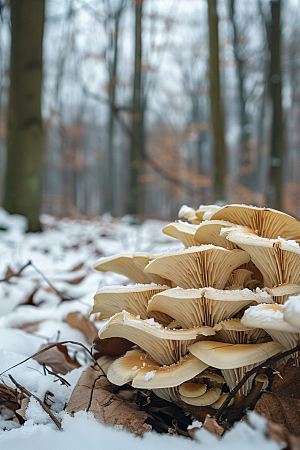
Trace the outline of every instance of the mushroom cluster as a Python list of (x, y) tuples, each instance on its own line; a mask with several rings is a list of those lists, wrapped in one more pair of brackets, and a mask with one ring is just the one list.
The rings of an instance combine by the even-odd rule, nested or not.
[[(99, 338), (122, 337), (132, 342), (134, 347), (111, 364), (107, 373), (108, 380), (119, 387), (129, 382), (133, 387), (153, 390), (159, 397), (176, 403), (190, 411), (189, 406), (219, 408), (229, 393), (250, 369), (300, 342), (300, 278), (300, 222), (287, 214), (270, 209), (243, 205), (229, 205), (222, 208), (212, 205), (195, 210), (186, 206), (180, 208), (179, 217), (188, 220), (171, 223), (163, 229), (164, 233), (181, 241), (184, 246), (182, 250), (156, 255), (145, 253), (123, 254), (101, 259), (95, 263), (94, 268), (100, 271), (112, 271), (126, 276), (137, 284), (125, 286), (112, 286), (99, 289), (94, 298), (93, 313), (104, 313), (111, 317), (99, 332)], [(266, 375), (251, 376), (235, 396), (233, 407), (248, 406), (268, 382)], [(295, 361), (299, 365), (299, 355), (295, 355)]]

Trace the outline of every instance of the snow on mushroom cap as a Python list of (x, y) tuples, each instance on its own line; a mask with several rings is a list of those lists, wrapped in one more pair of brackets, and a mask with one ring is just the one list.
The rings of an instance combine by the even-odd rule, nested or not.
[(298, 331), (288, 323), (284, 321), (284, 305), (274, 304), (261, 304), (256, 306), (251, 306), (246, 310), (242, 319), (241, 318), (241, 323), (246, 326), (250, 326), (260, 328), (267, 330), (272, 330), (293, 333)]
[(298, 330), (298, 333), (300, 333), (300, 295), (292, 297), (288, 300), (287, 301), (284, 306), (284, 320), (290, 324), (294, 328)]

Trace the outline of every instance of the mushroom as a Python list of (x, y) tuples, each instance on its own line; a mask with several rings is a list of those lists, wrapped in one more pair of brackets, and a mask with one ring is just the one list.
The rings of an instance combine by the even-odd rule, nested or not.
[(191, 343), (208, 336), (214, 335), (214, 331), (209, 327), (196, 327), (189, 329), (170, 330), (163, 327), (152, 319), (142, 320), (124, 311), (113, 316), (102, 328), (99, 332), (100, 339), (104, 339), (110, 337), (123, 337), (136, 344), (148, 353), (154, 360), (163, 365), (169, 365), (177, 362), (183, 356), (187, 353), (187, 348)]
[(225, 289), (233, 290), (238, 289), (242, 289), (248, 286), (247, 285), (251, 280), (253, 272), (249, 270), (241, 268), (232, 271), (226, 283)]
[[(300, 341), (300, 335), (298, 330), (289, 323), (284, 321), (284, 312), (285, 306), (277, 304), (260, 304), (262, 305), (252, 306), (246, 310), (240, 322), (244, 325), (264, 329), (271, 337), (274, 341), (279, 343), (287, 350), (294, 348)], [(299, 364), (299, 356), (297, 353), (296, 355), (292, 355), (298, 366)]]
[[(94, 297), (94, 305), (91, 314), (100, 312), (109, 314), (111, 316), (123, 310), (135, 315), (139, 315), (142, 320), (149, 318), (147, 312), (148, 303), (152, 296), (170, 288), (166, 285), (160, 286), (153, 284), (143, 284), (145, 285), (111, 286), (104, 287), (98, 290)], [(154, 315), (156, 320), (164, 324), (170, 323), (172, 319), (168, 314), (158, 313)]]
[(183, 205), (180, 209), (178, 216), (179, 218), (183, 218), (187, 219), (190, 223), (197, 224), (199, 224), (201, 220), (195, 215), (195, 209), (192, 208), (186, 205)]
[(194, 236), (198, 227), (197, 225), (181, 222), (174, 222), (169, 224), (162, 229), (163, 233), (167, 235), (180, 240), (186, 248), (197, 245), (196, 240), (195, 242)]
[(294, 284), (300, 284), (300, 248), (298, 244), (293, 241), (286, 241), (282, 239), (271, 239), (260, 237), (252, 230), (246, 227), (238, 227), (236, 228), (223, 229), (221, 233), (226, 234), (227, 239), (235, 243), (249, 254), (253, 262), (263, 275), (264, 281), (264, 286), (271, 287), (275, 285), (287, 283)]
[(178, 286), (186, 289), (191, 288), (199, 288), (209, 286), (219, 289), (223, 289), (232, 270), (249, 261), (249, 255), (241, 250), (235, 249), (230, 250), (210, 245), (203, 245), (199, 247), (193, 247), (175, 252), (164, 254), (151, 261), (145, 269), (144, 273), (155, 273), (172, 281)]
[[(229, 394), (227, 393), (222, 393), (219, 398), (215, 403), (211, 404), (211, 407), (215, 409), (219, 409), (224, 402), (227, 398)], [(234, 401), (234, 398), (232, 398), (229, 403), (228, 405), (229, 407), (233, 405)]]
[(159, 293), (153, 296), (148, 306), (148, 314), (153, 314), (157, 311), (172, 315), (176, 322), (184, 328), (188, 328), (196, 326), (213, 326), (222, 320), (230, 318), (236, 314), (240, 310), (253, 302), (258, 303), (272, 302), (271, 297), (265, 292), (258, 294), (247, 289), (230, 291), (231, 290), (221, 290), (210, 288), (203, 288), (201, 289), (170, 289)]
[(128, 352), (122, 357), (113, 362), (108, 369), (107, 376), (110, 382), (120, 386), (132, 381), (132, 386), (141, 389), (153, 389), (172, 388), (178, 386), (197, 375), (206, 369), (207, 365), (191, 354), (185, 356), (176, 363), (162, 366), (146, 354), (138, 350), (133, 350)]
[(272, 287), (272, 288), (265, 287), (263, 290), (272, 296), (273, 300), (275, 303), (284, 304), (289, 297), (300, 293), (300, 286), (296, 284), (286, 283)]
[(195, 212), (196, 217), (201, 221), (210, 219), (212, 214), (219, 210), (222, 207), (215, 205), (200, 205), (198, 209)]
[(216, 337), (218, 341), (234, 344), (260, 343), (271, 339), (265, 339), (268, 337), (267, 333), (263, 330), (259, 328), (255, 328), (243, 325), (241, 322), (241, 319), (230, 319), (218, 323), (213, 328), (216, 333)]
[(300, 239), (300, 222), (292, 216), (276, 210), (268, 208), (264, 208), (245, 205), (233, 204), (222, 207), (211, 215), (211, 220), (224, 220), (251, 228), (256, 231), (258, 235), (266, 238), (275, 239), (279, 236), (286, 239)]
[[(189, 345), (188, 350), (202, 361), (211, 366), (220, 369), (231, 391), (238, 382), (242, 379), (246, 372), (267, 359), (283, 351), (283, 346), (273, 341), (259, 344), (232, 344), (215, 341), (202, 341)], [(239, 396), (245, 396), (251, 390), (251, 386), (254, 375), (246, 381), (239, 391)]]
[(180, 395), (180, 396), (187, 397), (197, 397), (203, 395), (207, 390), (207, 385), (193, 382), (189, 381), (191, 382), (186, 382), (180, 385), (178, 391)]
[(111, 271), (125, 276), (137, 283), (142, 283), (147, 284), (151, 282), (164, 285), (165, 284), (170, 285), (170, 281), (162, 278), (158, 276), (151, 274), (145, 274), (143, 270), (149, 262), (157, 257), (157, 255), (153, 255), (145, 252), (139, 252), (141, 253), (125, 254), (121, 254), (108, 257), (102, 257), (94, 264), (93, 268), (99, 271), (106, 272)]
[(193, 245), (213, 244), (213, 245), (231, 249), (233, 248), (237, 248), (237, 245), (227, 240), (225, 236), (220, 235), (221, 229), (225, 227), (236, 226), (236, 225), (226, 221), (210, 220), (203, 222), (199, 225), (195, 231), (194, 238), (195, 244)]
[(208, 390), (203, 394), (197, 397), (191, 397), (180, 395), (180, 399), (184, 402), (191, 405), (198, 406), (207, 406), (215, 403), (220, 397), (221, 393), (221, 389), (219, 388), (212, 388)]
[(288, 323), (296, 330), (300, 333), (300, 296), (295, 297), (291, 298), (285, 303), (284, 308), (284, 320)]

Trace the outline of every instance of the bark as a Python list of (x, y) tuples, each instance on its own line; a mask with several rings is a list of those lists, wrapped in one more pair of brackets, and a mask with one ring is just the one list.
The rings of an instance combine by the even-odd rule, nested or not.
[(271, 59), (270, 62), (270, 87), (273, 109), (273, 117), (271, 141), (270, 174), (269, 173), (268, 205), (276, 209), (282, 210), (283, 182), (283, 168), (285, 151), (283, 117), (282, 104), (282, 82), (281, 59), (281, 22), (280, 18), (281, 4), (281, 0), (271, 0), (271, 21), (268, 35), (269, 37), (269, 46)]
[(210, 53), (209, 64), (210, 98), (211, 121), (214, 149), (214, 184), (213, 191), (214, 201), (225, 199), (225, 178), (227, 170), (227, 165), (226, 148), (224, 130), (224, 119), (222, 107), (220, 84), (219, 59), (219, 44), (217, 7), (216, 0), (208, 0), (209, 43), (209, 49)]
[(42, 66), (42, 47), (43, 37), (45, 0), (10, 0), (11, 12), (11, 48), (10, 81), (8, 115), (7, 151), (3, 206), (8, 212), (26, 216), (29, 222), (29, 231), (41, 231), (39, 217), (41, 202), (42, 167), (44, 148), (44, 137), (41, 110)]
[(133, 90), (132, 113), (132, 134), (130, 160), (130, 179), (129, 192), (128, 213), (138, 216), (142, 215), (143, 199), (143, 186), (140, 181), (140, 177), (143, 168), (144, 150), (144, 108), (141, 89), (142, 89), (141, 81), (142, 69), (142, 14), (143, 0), (136, 0), (135, 5), (135, 51), (134, 74)]

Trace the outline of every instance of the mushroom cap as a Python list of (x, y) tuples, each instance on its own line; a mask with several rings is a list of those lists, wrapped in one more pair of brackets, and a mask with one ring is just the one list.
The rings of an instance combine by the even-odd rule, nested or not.
[(236, 314), (239, 310), (253, 302), (261, 302), (272, 301), (271, 297), (266, 293), (258, 294), (253, 292), (248, 289), (229, 291), (231, 290), (219, 290), (211, 288), (203, 288), (201, 289), (170, 289), (154, 295), (148, 305), (148, 314), (158, 311), (169, 314), (184, 328), (188, 328), (196, 326), (213, 326), (222, 320), (229, 318)]
[(197, 397), (204, 394), (207, 390), (207, 385), (205, 384), (196, 383), (192, 382), (186, 382), (180, 385), (178, 390), (180, 395), (186, 397)]
[[(219, 409), (224, 402), (228, 396), (230, 394), (226, 393), (222, 393), (217, 401), (213, 404), (211, 404), (211, 407), (215, 409)], [(234, 398), (232, 398), (229, 403), (228, 406), (232, 406), (234, 402)]]
[(287, 283), (290, 284), (300, 284), (300, 248), (298, 244), (293, 241), (286, 241), (283, 239), (271, 239), (260, 237), (252, 230), (246, 227), (231, 228), (223, 229), (222, 233), (227, 235), (227, 239), (235, 243), (249, 254), (253, 262), (261, 272), (264, 278), (264, 286), (271, 287), (275, 285)]
[(177, 363), (167, 366), (160, 365), (147, 355), (139, 350), (134, 350), (128, 352), (122, 357), (117, 360), (109, 367), (107, 375), (110, 382), (117, 385), (122, 385), (128, 382), (132, 382), (132, 386), (142, 389), (152, 389), (169, 388), (177, 386), (192, 378), (206, 369), (207, 365), (192, 355), (190, 354), (184, 357)]
[(144, 320), (138, 319), (134, 316), (124, 311), (113, 316), (102, 328), (99, 332), (100, 339), (104, 339), (110, 337), (123, 337), (136, 344), (148, 353), (154, 360), (163, 365), (169, 365), (178, 361), (181, 357), (187, 353), (187, 348), (189, 344), (205, 336), (214, 335), (214, 331), (209, 327), (196, 327), (189, 329), (180, 329), (172, 330), (164, 328), (159, 324), (155, 323), (152, 319)]
[(198, 289), (207, 286), (211, 286), (218, 289), (223, 289), (232, 270), (249, 261), (250, 259), (249, 255), (241, 250), (235, 249), (230, 250), (210, 245), (203, 245), (199, 247), (193, 247), (175, 252), (164, 254), (150, 262), (143, 272), (148, 273), (155, 273), (163, 277), (173, 281), (176, 285), (186, 289), (193, 288)]
[[(163, 285), (148, 284), (138, 285), (139, 284), (131, 286), (109, 286), (99, 289), (94, 296), (94, 305), (91, 314), (95, 313), (102, 312), (112, 315), (124, 310), (135, 315), (140, 315), (141, 319), (148, 319), (147, 311), (148, 303), (152, 296), (158, 293), (169, 289), (169, 286)], [(171, 319), (168, 315), (160, 313), (161, 314), (155, 316), (156, 320), (161, 321), (164, 323), (170, 323)]]
[(234, 369), (242, 367), (246, 367), (252, 364), (257, 364), (262, 362), (278, 353), (283, 352), (283, 346), (273, 341), (259, 344), (232, 344), (215, 341), (202, 341), (189, 345), (188, 350), (194, 355), (210, 366), (220, 369)]
[(255, 328), (246, 326), (242, 324), (240, 319), (228, 319), (217, 324), (213, 328), (216, 333), (216, 337), (218, 341), (220, 341), (235, 344), (240, 344), (259, 343), (265, 341), (268, 336), (266, 332), (259, 328)]
[(212, 388), (208, 390), (204, 393), (204, 394), (197, 397), (191, 397), (180, 395), (181, 400), (188, 404), (190, 404), (196, 406), (207, 406), (212, 404), (216, 402), (220, 397), (221, 393), (221, 389), (219, 388)]
[(249, 282), (253, 281), (255, 280), (251, 280), (253, 272), (249, 270), (242, 268), (238, 268), (231, 272), (231, 273), (226, 283), (226, 289), (232, 289), (230, 290), (238, 289), (242, 289), (248, 287)]
[(296, 330), (300, 333), (300, 296), (296, 296), (298, 297), (293, 297), (288, 300), (285, 304), (284, 311), (284, 320), (288, 323)]
[(195, 214), (195, 209), (186, 205), (182, 205), (178, 213), (178, 217), (187, 219), (187, 220), (191, 218), (196, 217)]
[(194, 237), (195, 245), (212, 244), (216, 246), (232, 249), (233, 248), (237, 248), (237, 245), (227, 240), (225, 236), (219, 235), (222, 228), (226, 227), (237, 226), (236, 225), (226, 221), (208, 220), (209, 221), (202, 222), (195, 231)]
[(180, 222), (174, 222), (165, 226), (162, 230), (163, 233), (174, 238), (178, 239), (182, 242), (185, 247), (189, 247), (197, 245), (196, 240), (195, 242), (194, 236), (196, 232), (198, 226), (196, 225), (192, 225), (188, 223)]
[(133, 281), (137, 283), (141, 283), (148, 284), (149, 282), (153, 282), (159, 284), (168, 284), (169, 286), (170, 282), (156, 275), (150, 274), (145, 274), (144, 269), (149, 262), (158, 256), (149, 253), (143, 252), (137, 252), (130, 254), (121, 254), (108, 257), (103, 257), (98, 260), (93, 266), (96, 270), (104, 272), (108, 272), (109, 271), (123, 275), (127, 277)]
[(290, 333), (294, 333), (298, 330), (287, 322), (284, 321), (284, 306), (277, 304), (259, 304), (261, 305), (251, 306), (244, 312), (244, 315), (241, 320), (241, 324), (245, 326), (260, 328), (267, 330), (267, 331), (272, 330), (285, 332)]
[(196, 217), (201, 221), (204, 220), (209, 220), (212, 214), (219, 210), (221, 207), (217, 205), (200, 205), (198, 209), (195, 212)]
[(245, 205), (233, 204), (222, 207), (211, 216), (211, 220), (225, 220), (237, 224), (246, 226), (256, 231), (260, 236), (271, 239), (280, 237), (287, 239), (300, 239), (300, 223), (298, 220), (291, 216), (282, 212), (272, 209)]

